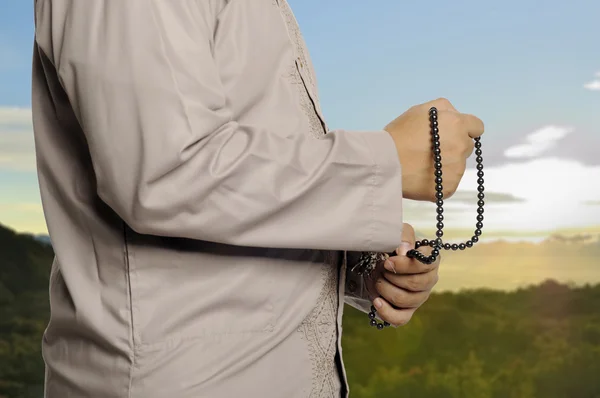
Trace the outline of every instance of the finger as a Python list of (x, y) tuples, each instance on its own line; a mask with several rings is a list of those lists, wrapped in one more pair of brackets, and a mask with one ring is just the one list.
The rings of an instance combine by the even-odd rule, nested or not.
[[(408, 309), (395, 309), (392, 305), (382, 298), (377, 298), (374, 302), (379, 318), (383, 320), (396, 327), (406, 325), (411, 319), (416, 309), (412, 308)], [(379, 301), (381, 302), (381, 306), (377, 308), (377, 303)]]
[(469, 158), (472, 154), (474, 151), (475, 145), (475, 141), (468, 136), (464, 138), (466, 138), (465, 147), (465, 153), (464, 157), (467, 158)]
[(440, 111), (457, 111), (456, 109), (448, 99), (444, 98), (439, 98), (425, 103), (422, 105), (428, 109), (428, 111), (431, 107), (435, 107)]
[[(385, 269), (396, 274), (417, 274), (429, 272), (434, 270), (438, 267), (440, 262), (438, 257), (435, 262), (428, 264), (422, 263), (416, 259), (407, 257), (404, 255), (399, 255), (390, 257), (389, 257), (384, 264)], [(420, 247), (418, 250), (428, 257), (431, 253), (432, 247)]]
[(430, 293), (429, 291), (411, 292), (398, 287), (393, 284), (386, 279), (380, 278), (375, 285), (377, 292), (389, 303), (398, 308), (404, 309), (411, 308), (417, 308), (423, 304), (428, 298)]
[(460, 114), (461, 120), (468, 133), (469, 137), (474, 138), (481, 136), (484, 132), (484, 124), (482, 120), (473, 115), (467, 114)]
[(395, 252), (399, 255), (406, 255), (407, 251), (415, 247), (415, 232), (413, 226), (407, 223), (403, 224), (401, 239), (402, 241), (400, 245)]
[(431, 291), (437, 283), (439, 279), (438, 268), (425, 273), (415, 274), (405, 274), (401, 275), (388, 272), (383, 273), (384, 278), (386, 279), (395, 286), (410, 292), (422, 292)]

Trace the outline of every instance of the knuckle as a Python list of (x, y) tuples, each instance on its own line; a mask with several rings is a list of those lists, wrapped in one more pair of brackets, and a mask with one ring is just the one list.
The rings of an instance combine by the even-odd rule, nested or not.
[(419, 304), (422, 305), (427, 301), (429, 300), (431, 293), (431, 291), (428, 291), (426, 295), (425, 294), (423, 301)]
[(451, 102), (446, 98), (444, 97), (440, 97), (433, 101), (435, 105), (436, 104), (442, 106), (447, 106), (445, 107), (451, 106)]
[(444, 184), (443, 195), (446, 200), (447, 199), (451, 198), (455, 192), (457, 188), (457, 184), (453, 183), (445, 185)]
[(412, 313), (407, 313), (409, 314), (402, 313), (393, 320), (395, 322), (389, 322), (395, 325), (396, 327), (403, 326), (407, 325), (410, 321), (412, 317)]
[(405, 284), (407, 290), (414, 291), (418, 291), (422, 290), (424, 284), (419, 274), (414, 274), (416, 275), (411, 275), (406, 279)]
[(404, 293), (401, 292), (403, 291), (399, 291), (395, 293), (394, 293), (391, 298), (392, 303), (397, 307), (403, 307), (405, 304), (406, 297)]

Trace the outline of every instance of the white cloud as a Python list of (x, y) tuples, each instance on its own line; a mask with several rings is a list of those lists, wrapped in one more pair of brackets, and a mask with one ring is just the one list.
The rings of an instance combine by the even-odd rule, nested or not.
[[(600, 224), (600, 209), (592, 204), (600, 204), (600, 165), (586, 165), (582, 161), (548, 156), (545, 152), (553, 147), (574, 130), (570, 128), (554, 126), (548, 126), (531, 133), (526, 139), (527, 143), (509, 148), (504, 155), (518, 161), (486, 167), (484, 162), (484, 173), (486, 200), (486, 206), (484, 216), (484, 231), (502, 231), (527, 232), (538, 231), (543, 235), (548, 231), (564, 228), (594, 227)], [(476, 212), (477, 169), (469, 168), (465, 173), (456, 194), (445, 202), (446, 210), (444, 223), (447, 229), (474, 229)], [(420, 229), (432, 228), (435, 224), (435, 205), (426, 203), (413, 203), (409, 200), (405, 207), (406, 220)], [(485, 147), (483, 155), (485, 160)]]
[(589, 82), (585, 83), (583, 87), (588, 90), (595, 91), (600, 91), (600, 72), (597, 72), (595, 75), (596, 79), (593, 80)]
[(17, 125), (30, 127), (32, 123), (32, 116), (31, 109), (27, 108), (11, 107), (0, 107), (0, 126), (5, 125)]
[(0, 107), (0, 170), (27, 171), (35, 171), (35, 156), (31, 110), (27, 108), (7, 107)]
[[(499, 230), (551, 230), (561, 228), (592, 226), (600, 225), (600, 211), (594, 206), (585, 206), (584, 203), (600, 200), (600, 166), (586, 166), (577, 161), (554, 158), (541, 158), (522, 163), (508, 164), (488, 169), (484, 168), (486, 192), (509, 192), (516, 197), (523, 198), (524, 202), (497, 204), (490, 203), (485, 212), (485, 220), (484, 224), (487, 228)], [(463, 177), (458, 190), (476, 190), (477, 170), (469, 168)], [(459, 227), (472, 225), (475, 214), (475, 205), (465, 209), (463, 214), (466, 218)]]
[(574, 131), (571, 127), (555, 126), (551, 125), (542, 128), (532, 133), (526, 137), (526, 143), (510, 147), (504, 151), (504, 155), (509, 158), (531, 158), (539, 156), (556, 146), (556, 143)]

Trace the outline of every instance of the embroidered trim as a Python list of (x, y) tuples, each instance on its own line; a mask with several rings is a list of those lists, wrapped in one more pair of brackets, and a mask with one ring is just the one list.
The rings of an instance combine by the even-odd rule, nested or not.
[(338, 268), (329, 254), (323, 265), (321, 277), (324, 283), (318, 298), (316, 306), (299, 327), (298, 331), (307, 342), (312, 368), (312, 386), (309, 398), (334, 397), (338, 394), (341, 382), (336, 363), (337, 343), (338, 277)]
[(290, 64), (290, 70), (287, 76), (291, 84), (297, 87), (299, 95), (299, 103), (308, 120), (309, 127), (309, 131), (312, 137), (320, 139), (325, 135), (325, 131), (323, 125), (314, 108), (313, 102), (310, 98), (300, 75), (295, 64)]
[[(323, 285), (316, 302), (316, 305), (297, 330), (301, 334), (301, 338), (306, 341), (312, 368), (312, 386), (309, 396), (312, 398), (337, 397), (342, 381), (336, 363), (338, 336), (337, 324), (338, 304), (338, 266), (333, 252), (327, 252), (322, 266), (320, 279)], [(324, 126), (317, 112), (319, 104), (317, 98), (311, 99), (307, 85), (310, 85), (311, 92), (315, 92), (315, 78), (309, 64), (303, 39), (297, 22), (286, 0), (279, 0), (280, 9), (286, 24), (291, 41), (298, 59), (299, 66), (293, 59), (287, 77), (292, 85), (297, 87), (299, 95), (299, 103), (307, 119), (310, 135), (318, 139), (322, 138), (326, 133)], [(301, 75), (298, 66), (308, 69), (308, 73)]]
[[(297, 87), (299, 92), (300, 104), (308, 118), (310, 132), (313, 137), (319, 139), (323, 137), (326, 133), (324, 122), (319, 115), (320, 106), (315, 93), (312, 99), (307, 86), (310, 86), (310, 92), (316, 93), (316, 80), (312, 69), (312, 65), (305, 48), (305, 43), (296, 20), (288, 3), (284, 0), (279, 0), (281, 13), (286, 24), (289, 36), (293, 46), (294, 52), (298, 59), (298, 66), (295, 61), (290, 65), (290, 71), (287, 76), (293, 85)], [(307, 73), (301, 74), (297, 66), (307, 69)]]
[[(305, 43), (300, 30), (296, 19), (287, 1), (285, 0), (280, 0), (280, 8), (288, 28), (289, 34), (294, 46), (301, 67), (309, 67), (308, 57), (305, 50)], [(307, 82), (311, 87), (311, 91), (314, 92), (315, 84), (315, 78), (311, 73), (307, 73), (306, 76)]]

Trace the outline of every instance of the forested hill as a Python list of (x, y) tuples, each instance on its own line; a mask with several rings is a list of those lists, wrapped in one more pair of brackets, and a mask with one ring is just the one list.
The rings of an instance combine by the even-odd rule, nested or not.
[[(346, 308), (344, 320), (344, 357), (350, 381), (352, 398), (600, 398), (600, 286), (573, 286), (547, 281), (539, 285), (508, 292), (482, 289), (452, 293), (435, 293), (406, 327), (378, 331), (368, 326), (368, 317), (350, 307)], [(0, 398), (42, 398), (44, 369), (40, 351), (41, 337), (48, 318), (48, 276), (54, 253), (45, 238), (20, 234), (0, 226)], [(486, 246), (481, 244), (475, 254), (479, 256)]]
[(46, 325), (48, 316), (48, 276), (53, 257), (53, 252), (51, 247), (32, 236), (20, 234), (0, 225), (0, 397), (42, 397), (43, 364), (40, 353), (41, 335)]

